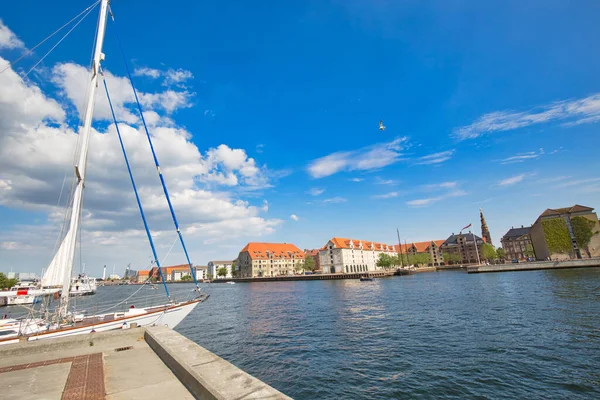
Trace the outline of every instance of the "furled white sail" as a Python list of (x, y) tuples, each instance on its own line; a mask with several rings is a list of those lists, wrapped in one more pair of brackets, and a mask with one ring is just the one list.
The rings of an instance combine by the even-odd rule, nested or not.
[(42, 287), (57, 286), (62, 286), (66, 274), (70, 275), (70, 270), (69, 266), (73, 263), (71, 248), (74, 244), (76, 240), (76, 236), (72, 230), (69, 230), (65, 236), (62, 242), (50, 264), (46, 270), (42, 278)]

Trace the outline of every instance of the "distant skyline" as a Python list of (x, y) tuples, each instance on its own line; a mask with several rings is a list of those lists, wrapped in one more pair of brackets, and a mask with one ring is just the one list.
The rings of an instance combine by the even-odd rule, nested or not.
[[(407, 242), (443, 239), (470, 223), (480, 236), (479, 207), (483, 210), (495, 246), (511, 226), (531, 225), (543, 210), (580, 204), (596, 208), (599, 192), (600, 56), (595, 39), (599, 34), (600, 3), (582, 0), (576, 7), (557, 0), (545, 2), (443, 2), (342, 0), (268, 3), (228, 2), (164, 2), (146, 1), (141, 16), (139, 3), (115, 1), (111, 4), (173, 203), (194, 264), (205, 265), (213, 259), (233, 259), (248, 241), (287, 242), (302, 248), (320, 248), (333, 236), (396, 244), (396, 227)], [(62, 36), (62, 32), (0, 75), (0, 271), (40, 272), (48, 266), (61, 227), (72, 171), (72, 160), (98, 10), (94, 10), (29, 76), (21, 78)], [(98, 91), (83, 215), (81, 259), (90, 273), (101, 277), (103, 264), (122, 273), (130, 262), (132, 270), (148, 269), (151, 254), (128, 179), (103, 89)], [(109, 21), (104, 50), (106, 79), (162, 263), (171, 265), (185, 262), (160, 186), (127, 80), (113, 24)], [(88, 5), (74, 0), (53, 3), (25, 0), (5, 5), (0, 12), (0, 71)], [(378, 130), (380, 119), (387, 129)]]

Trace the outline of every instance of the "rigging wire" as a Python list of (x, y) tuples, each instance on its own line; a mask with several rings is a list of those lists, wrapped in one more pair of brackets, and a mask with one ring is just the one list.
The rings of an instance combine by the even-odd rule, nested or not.
[(26, 73), (20, 76), (23, 78), (27, 77), (51, 52), (63, 41), (90, 13), (95, 7), (98, 3), (91, 7), (84, 16), (64, 35), (46, 54), (32, 67)]
[(1, 70), (0, 73), (1, 74), (12, 66), (16, 64), (25, 57), (30, 54), (38, 47), (44, 43), (76, 19), (87, 11), (92, 9), (101, 1), (99, 0), (94, 3), (82, 11), (66, 23), (44, 39), (32, 48), (24, 53), (18, 58), (14, 61), (9, 63), (6, 67)]
[(163, 274), (152, 237), (143, 209), (141, 202), (133, 176), (122, 138), (112, 103), (110, 97), (107, 84), (106, 79), (102, 70), (100, 70), (107, 97), (117, 134), (124, 157), (134, 191), (139, 209), (141, 214), (144, 225), (150, 244), (154, 258), (156, 263), (168, 298), (172, 300)]
[(192, 277), (197, 289), (199, 289), (199, 284), (184, 241), (168, 191), (154, 148), (152, 140), (146, 123), (141, 105), (138, 97), (124, 50), (112, 10), (109, 5), (110, 16), (113, 22), (118, 43), (120, 48), (127, 73), (133, 91), (137, 106), (145, 131), (159, 177), (162, 185), (163, 191), (169, 207), (173, 222), (189, 266)]

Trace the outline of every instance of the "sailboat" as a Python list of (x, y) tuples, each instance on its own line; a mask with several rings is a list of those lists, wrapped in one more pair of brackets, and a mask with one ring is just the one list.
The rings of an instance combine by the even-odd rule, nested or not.
[[(100, 9), (96, 35), (84, 116), (77, 148), (77, 161), (74, 167), (75, 183), (71, 197), (70, 216), (68, 227), (60, 245), (42, 278), (41, 287), (49, 293), (55, 293), (60, 289), (60, 302), (56, 313), (51, 315), (46, 311), (46, 315), (42, 318), (32, 316), (22, 320), (10, 320), (0, 324), (0, 344), (13, 343), (21, 339), (28, 341), (121, 329), (137, 326), (165, 325), (174, 328), (200, 303), (208, 298), (207, 294), (201, 293), (181, 233), (156, 156), (131, 77), (132, 88), (135, 96), (167, 202), (181, 243), (197, 287), (193, 293), (193, 298), (180, 301), (172, 300), (163, 276), (162, 280), (167, 296), (167, 301), (158, 305), (137, 309), (133, 304), (123, 311), (115, 311), (94, 315), (78, 314), (69, 310), (69, 301), (72, 284), (72, 275), (83, 202), (87, 164), (87, 160), (95, 98), (99, 78), (102, 73), (101, 64), (105, 57), (102, 50), (109, 8), (109, 0), (99, 0)], [(153, 254), (155, 263), (162, 277), (162, 272), (151, 234), (143, 210), (120, 134), (116, 118), (113, 111), (113, 116), (133, 188)], [(104, 79), (105, 89), (110, 103), (108, 88)], [(121, 303), (109, 308), (114, 310)]]

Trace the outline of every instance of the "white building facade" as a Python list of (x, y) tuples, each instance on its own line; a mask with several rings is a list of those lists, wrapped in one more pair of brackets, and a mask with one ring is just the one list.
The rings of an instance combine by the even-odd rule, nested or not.
[(397, 248), (396, 246), (373, 242), (352, 239), (340, 238), (332, 238), (319, 252), (320, 263), (323, 274), (338, 273), (358, 273), (362, 272), (375, 271), (381, 269), (376, 265), (379, 258), (380, 254), (387, 254), (393, 256), (397, 256)]
[[(233, 277), (232, 272), (233, 261), (210, 261), (208, 264), (208, 274), (214, 279), (230, 279)], [(222, 268), (224, 268), (227, 270), (227, 274), (224, 276), (218, 276), (217, 271)]]
[(194, 268), (196, 275), (196, 280), (200, 282), (201, 282), (208, 279), (208, 266), (194, 266)]

